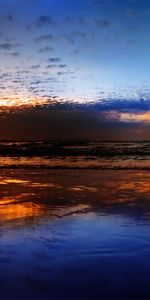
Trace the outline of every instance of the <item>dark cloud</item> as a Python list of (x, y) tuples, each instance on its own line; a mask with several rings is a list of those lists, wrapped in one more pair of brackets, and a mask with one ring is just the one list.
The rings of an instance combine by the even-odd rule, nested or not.
[(9, 14), (5, 16), (0, 16), (0, 20), (1, 26), (4, 22), (6, 26), (6, 23), (10, 23), (10, 26), (12, 22), (13, 23), (16, 21), (13, 15), (11, 14)]
[(69, 74), (67, 72), (57, 72), (57, 75), (62, 75)]
[(150, 111), (150, 100), (145, 100), (142, 98), (141, 98), (137, 100), (135, 99), (128, 99), (130, 100), (122, 99), (105, 99), (94, 102), (89, 103), (85, 104), (76, 104), (79, 109), (83, 109), (93, 111), (105, 112), (114, 111), (119, 112), (134, 113), (136, 114), (137, 113)]
[(42, 83), (42, 81), (40, 80), (35, 80), (37, 81), (33, 81), (29, 84), (34, 85), (38, 85)]
[(14, 16), (10, 14), (8, 14), (5, 18), (5, 20), (10, 22), (12, 22), (10, 23), (15, 22)]
[[(1, 113), (0, 124), (0, 128), (3, 128), (1, 135), (1, 138), (10, 139), (24, 140), (49, 139), (72, 139), (70, 140), (79, 139), (100, 139), (128, 139), (147, 138), (149, 137), (150, 125), (146, 125), (137, 123), (130, 122), (126, 123), (120, 121), (112, 120), (107, 120), (103, 119), (101, 114), (96, 111), (83, 111), (75, 110), (75, 106), (69, 109), (66, 105), (59, 105), (61, 104), (54, 105), (54, 102), (57, 97), (55, 98), (51, 98), (51, 107), (36, 107), (31, 109), (17, 110), (10, 114), (5, 112), (6, 113)], [(141, 128), (141, 131), (137, 130)]]
[(74, 31), (69, 33), (63, 34), (63, 38), (69, 42), (69, 43), (73, 44), (77, 41), (82, 40), (86, 40), (86, 38), (87, 36), (85, 32)]
[(19, 46), (20, 44), (19, 43), (13, 44), (15, 43), (6, 42), (8, 43), (4, 43), (0, 44), (0, 49), (9, 50), (11, 50)]
[(19, 79), (15, 79), (17, 80), (13, 80), (12, 83), (24, 83), (24, 81)]
[(64, 21), (66, 24), (71, 23), (72, 23), (74, 19), (72, 17), (68, 16), (66, 16), (64, 20)]
[(40, 16), (34, 24), (36, 26), (39, 28), (40, 28), (47, 25), (54, 25), (52, 26), (57, 25), (56, 21), (52, 18), (52, 16), (47, 15), (43, 15), (41, 16)]
[(80, 17), (78, 21), (81, 26), (84, 26), (88, 24), (88, 20), (82, 17)]
[(48, 35), (43, 35), (36, 38), (34, 40), (36, 43), (48, 41), (53, 41), (51, 40), (55, 39), (54, 35), (50, 34)]
[(1, 79), (2, 78), (6, 78), (9, 77), (9, 73), (4, 73), (0, 74)]
[(82, 49), (80, 48), (81, 49), (76, 49), (70, 52), (71, 55), (76, 55), (80, 53)]
[(61, 71), (57, 72), (57, 75), (69, 75), (74, 74), (74, 72), (69, 70), (68, 70), (64, 72), (59, 72)]
[(61, 68), (66, 68), (68, 66), (65, 64), (59, 64), (58, 67)]
[(95, 20), (96, 25), (100, 28), (103, 29), (107, 28), (111, 26), (111, 22), (107, 20), (97, 20), (99, 19)]
[(38, 64), (34, 65), (33, 66), (32, 64), (31, 69), (36, 69), (40, 68), (40, 65)]
[(21, 56), (20, 55), (20, 53), (18, 52), (14, 52), (10, 54), (15, 57)]
[(63, 60), (59, 57), (50, 57), (52, 58), (48, 58), (48, 62), (53, 63), (58, 63), (62, 61)]
[(109, 0), (89, 0), (89, 4), (90, 4), (95, 7), (97, 8), (95, 9), (99, 8), (102, 9), (104, 5), (109, 4)]
[(49, 69), (58, 67), (57, 68), (63, 69), (67, 67), (67, 65), (65, 64), (57, 64), (59, 65), (53, 63), (57, 63), (59, 61), (58, 58), (51, 58), (51, 64), (48, 64), (47, 67)]
[(38, 49), (38, 52), (42, 53), (43, 52), (47, 52), (55, 50), (54, 49), (54, 48), (49, 46), (45, 46), (45, 47)]
[(25, 74), (29, 74), (31, 72), (28, 70), (20, 70), (22, 71), (17, 71), (17, 74), (21, 75)]
[(47, 64), (47, 69), (50, 69), (56, 67), (58, 66), (55, 64), (49, 64), (48, 66)]
[(64, 19), (64, 23), (68, 25), (69, 24), (76, 23), (74, 24), (84, 26), (88, 24), (88, 20), (86, 19), (82, 16), (81, 16), (77, 18), (78, 17), (75, 18), (70, 16), (66, 16)]
[(127, 16), (131, 18), (133, 18), (137, 16), (137, 11), (133, 10), (128, 10), (127, 12)]

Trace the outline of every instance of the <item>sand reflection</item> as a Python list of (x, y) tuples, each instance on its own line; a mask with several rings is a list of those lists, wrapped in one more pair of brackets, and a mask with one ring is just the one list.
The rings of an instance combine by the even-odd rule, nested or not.
[(0, 187), (1, 191), (0, 198), (0, 218), (1, 222), (17, 219), (21, 219), (25, 221), (28, 218), (44, 218), (45, 216), (53, 220), (53, 218), (61, 218), (70, 214), (92, 211), (99, 207), (116, 203), (140, 203), (147, 200), (147, 204), (150, 204), (150, 179), (148, 171), (140, 171), (135, 173), (135, 171), (119, 170), (105, 171), (101, 170), (78, 170), (74, 171), (70, 170), (52, 170), (38, 170), (34, 171), (24, 170), (6, 170), (1, 174), (0, 181)]

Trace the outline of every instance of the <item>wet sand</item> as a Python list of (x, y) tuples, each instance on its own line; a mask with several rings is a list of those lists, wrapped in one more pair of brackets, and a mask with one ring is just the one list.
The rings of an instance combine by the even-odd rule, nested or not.
[(150, 293), (150, 176), (148, 171), (106, 170), (27, 170), (1, 170), (0, 183), (0, 299), (150, 299)]

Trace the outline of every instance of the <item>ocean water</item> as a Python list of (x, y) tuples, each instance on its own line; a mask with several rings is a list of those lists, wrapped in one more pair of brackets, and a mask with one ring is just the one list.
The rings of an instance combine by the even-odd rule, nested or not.
[[(150, 299), (150, 174), (148, 168), (149, 158), (149, 143), (127, 143), (123, 142), (117, 143), (108, 142), (102, 143), (98, 142), (74, 145), (47, 142), (29, 143), (23, 143), (1, 142), (0, 147), (1, 151), (0, 178), (0, 299)], [(100, 161), (99, 165), (91, 165), (95, 156), (95, 163)], [(144, 165), (136, 165), (140, 160)]]
[(57, 168), (70, 169), (72, 168), (89, 169), (145, 169), (150, 170), (150, 142), (141, 141), (131, 142), (124, 141), (116, 142), (107, 142), (101, 141), (91, 142), (89, 141), (72, 143), (56, 141), (55, 142), (45, 141), (40, 141), (36, 142), (0, 142), (0, 168), (53, 168), (51, 169)]

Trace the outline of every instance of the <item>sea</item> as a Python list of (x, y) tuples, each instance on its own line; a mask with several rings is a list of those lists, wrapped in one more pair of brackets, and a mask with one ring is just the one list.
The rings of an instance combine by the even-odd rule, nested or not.
[(56, 141), (40, 141), (32, 142), (0, 141), (0, 299), (80, 299), (150, 299), (150, 141)]
[(144, 141), (120, 141), (116, 142), (108, 141), (82, 141), (72, 142), (48, 141), (24, 142), (0, 141), (0, 168), (45, 168), (58, 169), (56, 168), (65, 169), (144, 169), (150, 170), (150, 142)]

